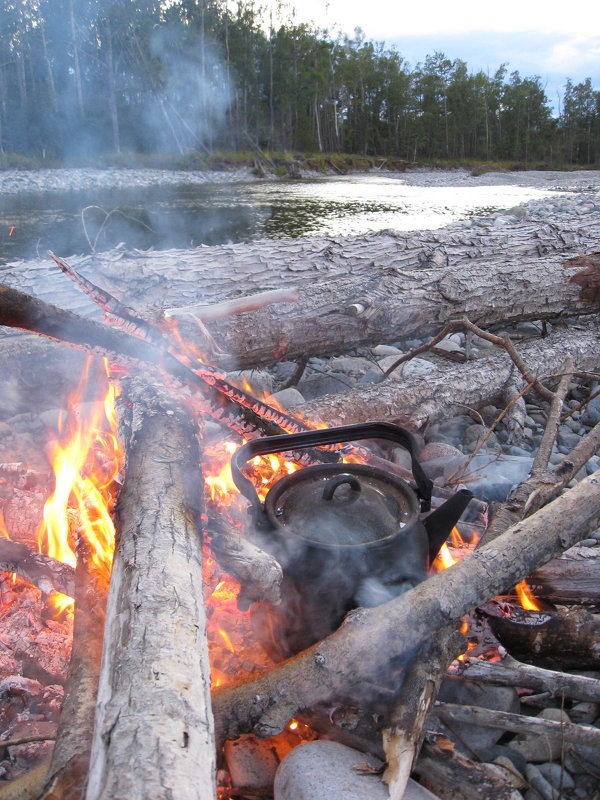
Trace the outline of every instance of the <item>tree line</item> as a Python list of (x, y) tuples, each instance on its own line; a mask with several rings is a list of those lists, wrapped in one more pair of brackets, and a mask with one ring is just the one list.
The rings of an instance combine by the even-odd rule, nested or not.
[(558, 116), (554, 116), (539, 76), (523, 77), (503, 64), (492, 74), (470, 71), (464, 61), (436, 52), (412, 68), (397, 50), (366, 39), (358, 28), (352, 38), (296, 22), (293, 8), (277, 24), (250, 0), (176, 0), (167, 4), (156, 0), (0, 0), (0, 153), (19, 153), (54, 158), (125, 152), (183, 154), (196, 150), (332, 152), (401, 158), (408, 161), (450, 159), (506, 161), (523, 164), (590, 165), (600, 163), (600, 95), (589, 78), (578, 84), (566, 79)]

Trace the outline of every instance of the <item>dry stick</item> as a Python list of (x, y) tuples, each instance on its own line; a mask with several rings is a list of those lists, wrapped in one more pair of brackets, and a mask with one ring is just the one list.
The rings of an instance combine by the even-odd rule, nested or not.
[(272, 304), (285, 303), (297, 303), (299, 299), (299, 293), (297, 289), (277, 289), (209, 305), (196, 304), (164, 309), (161, 314), (168, 319), (173, 318), (177, 319), (188, 314), (204, 322), (208, 322), (250, 312)]
[(437, 702), (432, 713), (443, 721), (460, 722), (500, 729), (516, 733), (542, 735), (561, 738), (566, 742), (600, 749), (600, 730), (593, 727), (573, 723), (567, 720), (563, 721), (548, 720), (535, 717), (528, 717), (521, 714), (499, 711), (473, 706), (466, 706)]
[(552, 401), (545, 428), (539, 447), (532, 466), (532, 478), (538, 479), (547, 470), (549, 461), (559, 428), (561, 411), (568, 391), (573, 372), (573, 358), (567, 357), (564, 368), (564, 373)]
[(600, 395), (600, 389), (596, 390), (598, 391), (593, 392), (590, 396), (563, 415), (560, 422), (565, 422), (569, 418), (575, 413), (579, 411), (583, 408), (587, 406), (591, 401)]
[(40, 800), (81, 800), (87, 779), (94, 724), (94, 719), (102, 650), (102, 640), (105, 616), (106, 590), (104, 583), (90, 567), (89, 550), (80, 536), (77, 546), (77, 565), (75, 571), (75, 608), (72, 650), (56, 741), (44, 787)]
[(503, 338), (487, 332), (466, 318), (462, 318), (447, 324), (442, 331), (428, 342), (412, 350), (395, 361), (383, 374), (382, 380), (388, 377), (397, 367), (421, 353), (431, 349), (450, 333), (458, 331), (469, 331), (505, 350), (526, 381), (531, 384), (540, 395), (546, 399), (552, 399), (553, 393), (541, 384), (539, 380), (532, 376), (524, 362), (517, 352), (508, 335)]
[(40, 553), (36, 553), (23, 544), (7, 539), (0, 538), (0, 570), (17, 574), (40, 589), (44, 593), (56, 591), (73, 598), (75, 585), (74, 572), (72, 567)]
[(546, 669), (522, 663), (507, 655), (501, 662), (492, 662), (482, 659), (472, 660), (465, 666), (463, 673), (467, 679), (486, 682), (504, 686), (517, 686), (534, 690), (538, 692), (548, 693), (550, 697), (559, 697), (563, 696), (591, 703), (600, 703), (600, 680), (585, 676), (566, 673)]
[(239, 685), (216, 690), (212, 696), (218, 742), (252, 730), (262, 736), (280, 731), (297, 711), (337, 697), (368, 680), (374, 671), (373, 654), (377, 653), (381, 666), (411, 651), (449, 625), (456, 624), (468, 612), (491, 598), (508, 590), (549, 560), (584, 537), (600, 515), (600, 472), (597, 472), (523, 522), (519, 522), (495, 540), (401, 596), (381, 606), (352, 612), (345, 624), (329, 637), (262, 676)]
[(50, 741), (54, 741), (57, 737), (57, 733), (49, 733), (44, 735), (40, 734), (0, 740), (0, 748), (7, 748), (13, 746), (17, 746), (30, 743), (34, 743)]

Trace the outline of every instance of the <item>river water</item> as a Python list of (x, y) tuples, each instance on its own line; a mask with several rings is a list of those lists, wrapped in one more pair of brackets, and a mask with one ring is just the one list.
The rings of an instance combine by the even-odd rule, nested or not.
[(128, 249), (186, 247), (252, 240), (265, 237), (330, 235), (334, 236), (386, 229), (408, 230), (433, 229), (464, 219), (505, 209), (561, 191), (574, 191), (574, 185), (550, 179), (545, 172), (540, 180), (533, 180), (529, 172), (515, 177), (499, 176), (474, 179), (467, 173), (370, 174), (294, 180), (257, 180), (242, 176), (244, 180), (212, 180), (208, 175), (151, 171), (50, 170), (28, 176), (0, 173), (0, 263), (44, 255), (49, 248), (66, 256), (111, 249), (122, 243)]

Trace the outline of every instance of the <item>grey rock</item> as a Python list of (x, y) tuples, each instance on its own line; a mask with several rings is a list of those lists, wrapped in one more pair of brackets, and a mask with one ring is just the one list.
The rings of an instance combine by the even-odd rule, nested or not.
[(590, 401), (582, 415), (581, 421), (585, 424), (591, 426), (593, 426), (600, 422), (600, 395), (599, 395)]
[(523, 335), (534, 336), (540, 336), (542, 331), (542, 327), (541, 322), (522, 322), (517, 324), (516, 328), (517, 332)]
[(381, 382), (382, 378), (382, 374), (381, 369), (371, 368), (358, 380), (358, 384), (362, 385), (369, 384), (376, 384)]
[(463, 348), (455, 341), (448, 338), (443, 340), (436, 345), (437, 348), (446, 352), (463, 352)]
[[(489, 430), (484, 426), (479, 424), (475, 424), (469, 426), (466, 430), (464, 436), (464, 443), (469, 447), (473, 448), (485, 437)], [(496, 444), (498, 440), (496, 435), (493, 431), (488, 437), (486, 441), (486, 446), (492, 446)]]
[[(389, 355), (378, 360), (378, 365), (382, 373), (386, 372), (398, 359), (399, 356)], [(389, 377), (393, 380), (400, 380), (402, 375), (402, 370), (405, 365), (401, 365), (391, 373)]]
[(397, 465), (402, 467), (407, 470), (412, 471), (412, 461), (410, 453), (405, 449), (401, 447), (397, 447), (393, 449), (391, 456), (393, 463)]
[(455, 457), (463, 458), (463, 453), (454, 446), (440, 442), (430, 442), (421, 450), (420, 457), (421, 462), (426, 462), (435, 459), (446, 457), (450, 458)]
[(568, 428), (562, 425), (558, 433), (557, 440), (560, 446), (566, 447), (569, 451), (575, 447), (580, 441), (580, 437)]
[(373, 363), (367, 359), (359, 357), (340, 356), (331, 359), (329, 365), (329, 369), (334, 372), (341, 372), (353, 377), (360, 377), (373, 368)]
[(291, 409), (305, 402), (305, 399), (301, 392), (297, 389), (293, 387), (289, 387), (274, 393), (271, 397), (281, 406), (285, 409)]
[(567, 790), (574, 788), (575, 782), (569, 773), (562, 767), (560, 763), (545, 763), (543, 764), (539, 764), (537, 768), (542, 775), (555, 790), (560, 786)]
[(457, 332), (452, 334), (447, 337), (447, 340), (457, 343), (461, 348), (464, 347), (466, 339), (465, 334), (461, 332)]
[(600, 456), (592, 456), (586, 464), (586, 468), (587, 474), (591, 474), (599, 469), (600, 469)]
[(346, 391), (350, 387), (354, 386), (354, 381), (346, 375), (342, 373), (330, 372), (332, 373), (316, 374), (310, 375), (302, 380), (298, 385), (298, 389), (306, 400), (311, 400), (329, 394), (334, 394)]
[(526, 768), (526, 777), (531, 787), (545, 800), (558, 800), (559, 796), (560, 796), (557, 790), (553, 790), (552, 786), (545, 778), (537, 767), (532, 764), (528, 764)]
[(402, 350), (396, 347), (389, 345), (378, 345), (371, 350), (372, 354), (379, 359), (388, 356), (393, 356), (397, 358), (402, 354)]
[[(367, 762), (376, 768), (381, 767), (381, 762), (375, 758), (335, 742), (320, 740), (301, 745), (290, 752), (282, 762), (277, 771), (274, 784), (274, 800), (362, 800), (389, 800), (389, 794), (386, 786), (377, 775), (360, 773), (354, 768)], [(435, 800), (435, 795), (410, 779), (404, 796), (405, 800)]]

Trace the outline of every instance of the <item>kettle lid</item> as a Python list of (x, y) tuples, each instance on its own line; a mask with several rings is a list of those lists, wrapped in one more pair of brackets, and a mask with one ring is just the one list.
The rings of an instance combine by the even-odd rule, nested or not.
[(300, 537), (315, 545), (325, 547), (360, 547), (375, 545), (396, 535), (419, 517), (419, 502), (415, 492), (400, 478), (383, 470), (365, 464), (327, 464), (307, 467), (284, 477), (273, 486), (265, 500), (265, 511), (272, 525), (288, 534)]

